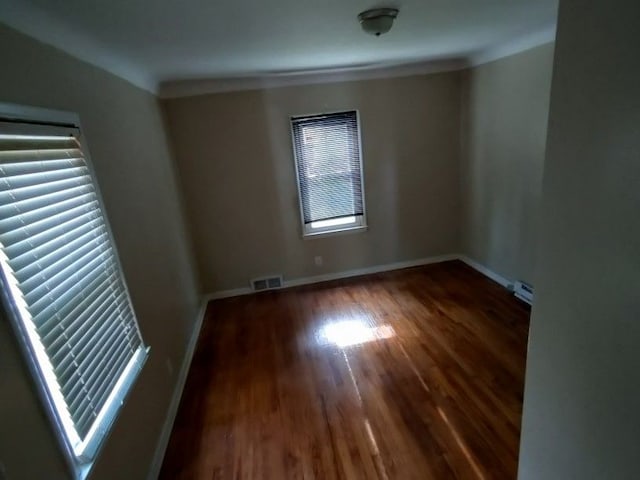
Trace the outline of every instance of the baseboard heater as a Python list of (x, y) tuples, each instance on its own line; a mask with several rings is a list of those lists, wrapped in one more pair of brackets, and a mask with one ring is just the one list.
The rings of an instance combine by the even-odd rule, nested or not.
[(533, 287), (525, 282), (519, 281), (514, 282), (514, 295), (521, 300), (531, 305), (533, 300)]

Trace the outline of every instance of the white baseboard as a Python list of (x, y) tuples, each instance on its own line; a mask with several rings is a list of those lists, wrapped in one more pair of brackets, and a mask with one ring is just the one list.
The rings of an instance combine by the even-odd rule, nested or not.
[(284, 288), (311, 284), (371, 274), (425, 265), (458, 259), (459, 256), (454, 254), (448, 254), (415, 260), (396, 262), (389, 264), (380, 265), (345, 271), (289, 280), (284, 282)]
[(513, 285), (513, 282), (498, 274), (476, 261), (464, 255), (459, 255), (458, 259), (462, 261), (468, 265), (489, 278), (499, 284), (506, 288), (511, 289)]
[[(347, 278), (377, 273), (419, 266), (459, 259), (461, 255), (455, 254), (448, 254), (414, 260), (397, 262), (369, 267), (307, 277), (303, 277), (284, 281), (283, 288), (293, 287)], [(205, 295), (206, 300), (212, 300), (244, 295), (255, 293), (250, 287), (234, 289), (219, 291)]]
[(208, 301), (225, 298), (240, 296), (250, 294), (255, 292), (249, 287), (239, 288), (219, 291), (207, 294), (205, 296), (206, 301)]
[(148, 480), (157, 480), (163, 462), (166, 449), (168, 445), (173, 426), (180, 402), (192, 360), (200, 333), (209, 299), (203, 297), (197, 316), (194, 327), (179, 373), (167, 414), (156, 448), (148, 476)]
[[(447, 254), (415, 260), (397, 262), (358, 269), (299, 278), (284, 281), (283, 288), (293, 287), (341, 279), (389, 271), (413, 267), (454, 260), (458, 260), (462, 261), (479, 272), (506, 288), (512, 289), (513, 282), (491, 270), (487, 267), (472, 259), (462, 254)], [(205, 295), (205, 300), (208, 301), (250, 294), (255, 292), (249, 287), (219, 291)]]

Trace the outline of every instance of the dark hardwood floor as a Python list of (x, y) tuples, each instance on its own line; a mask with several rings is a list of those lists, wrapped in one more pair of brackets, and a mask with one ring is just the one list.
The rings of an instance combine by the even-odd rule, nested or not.
[(516, 479), (529, 309), (504, 289), (462, 263), (455, 261), (352, 279), (210, 302), (160, 477), (164, 479), (453, 479)]

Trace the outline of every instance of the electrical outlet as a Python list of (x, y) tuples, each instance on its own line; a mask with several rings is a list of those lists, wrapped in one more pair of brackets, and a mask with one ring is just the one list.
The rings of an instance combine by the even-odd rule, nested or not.
[(170, 357), (167, 357), (166, 360), (166, 366), (168, 374), (171, 377), (173, 374), (174, 368), (173, 363)]
[(315, 265), (318, 266), (322, 266), (323, 264), (323, 257), (321, 256), (315, 256), (314, 261)]

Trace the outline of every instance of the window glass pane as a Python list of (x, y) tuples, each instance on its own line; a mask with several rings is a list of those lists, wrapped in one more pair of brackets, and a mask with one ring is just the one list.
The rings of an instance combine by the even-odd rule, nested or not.
[(356, 216), (351, 216), (349, 217), (344, 217), (333, 219), (314, 222), (310, 224), (311, 228), (318, 229), (330, 227), (334, 227), (343, 226), (356, 223)]

